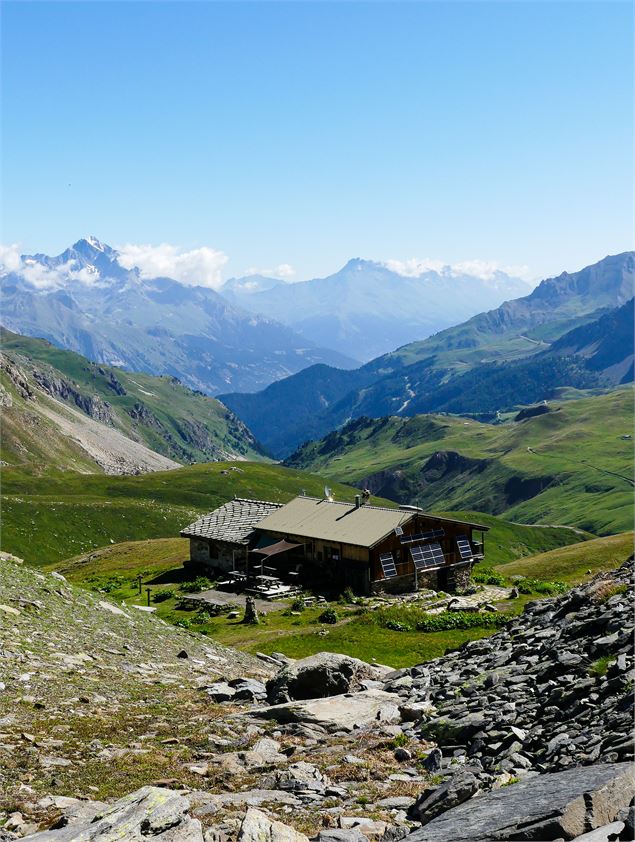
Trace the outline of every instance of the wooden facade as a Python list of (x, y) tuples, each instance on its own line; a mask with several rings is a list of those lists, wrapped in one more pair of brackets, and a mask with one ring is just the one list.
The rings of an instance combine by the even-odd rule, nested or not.
[[(328, 539), (309, 539), (297, 534), (267, 530), (259, 533), (275, 540), (285, 540), (302, 545), (297, 550), (269, 560), (281, 574), (289, 570), (300, 573), (303, 582), (308, 585), (326, 588), (351, 587), (356, 594), (368, 594), (381, 591), (397, 593), (410, 591), (425, 586), (438, 590), (452, 591), (468, 577), (474, 562), (484, 556), (484, 533), (488, 527), (416, 513), (403, 530), (403, 536), (399, 536), (393, 531), (371, 547), (345, 543)], [(409, 549), (412, 544), (402, 543), (409, 535), (443, 529), (445, 535), (435, 539), (442, 547), (445, 563), (437, 570), (416, 572)], [(392, 553), (398, 576), (387, 578), (384, 574), (380, 559), (384, 553)], [(465, 536), (473, 549), (473, 559), (469, 564), (459, 555), (456, 539)]]
[[(398, 509), (367, 505), (358, 496), (354, 504), (301, 496), (284, 505), (265, 501), (235, 499), (204, 516), (180, 533), (191, 540), (191, 563), (227, 572), (236, 570), (246, 572), (247, 576), (274, 575), (303, 586), (333, 593), (349, 587), (357, 594), (406, 592), (425, 587), (451, 592), (466, 582), (474, 562), (484, 556), (483, 536), (488, 527), (436, 516), (413, 507), (403, 506)], [(438, 544), (435, 558), (416, 569), (410, 548), (428, 548)], [(386, 573), (380, 557), (387, 553), (395, 566)], [(461, 556), (457, 542), (460, 537), (468, 542)], [(289, 545), (275, 546), (283, 540)]]

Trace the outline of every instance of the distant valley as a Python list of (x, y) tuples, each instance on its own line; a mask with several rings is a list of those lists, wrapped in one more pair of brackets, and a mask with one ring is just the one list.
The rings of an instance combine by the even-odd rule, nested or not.
[(633, 380), (633, 293), (635, 274), (635, 254), (628, 252), (605, 259), (580, 271), (544, 280), (533, 292), (419, 342), (412, 343), (380, 357), (353, 371), (318, 365), (276, 383), (257, 394), (223, 394), (218, 397), (238, 414), (275, 456), (287, 456), (306, 440), (319, 438), (350, 420), (361, 416), (412, 415), (422, 412), (449, 412), (495, 418), (497, 413), (553, 396), (558, 388), (573, 387), (578, 390), (606, 388)]

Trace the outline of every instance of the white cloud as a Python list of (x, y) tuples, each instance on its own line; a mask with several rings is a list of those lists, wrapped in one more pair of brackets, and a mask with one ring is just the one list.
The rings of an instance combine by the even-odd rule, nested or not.
[(156, 246), (127, 244), (117, 248), (119, 265), (127, 269), (138, 268), (141, 279), (168, 277), (186, 285), (216, 288), (222, 286), (221, 270), (229, 259), (223, 252), (207, 247), (184, 251), (179, 247), (166, 243)]
[(470, 275), (485, 281), (495, 280), (501, 273), (524, 281), (533, 286), (535, 280), (528, 266), (524, 265), (504, 265), (497, 261), (486, 261), (477, 259), (448, 264), (440, 260), (411, 258), (406, 260), (391, 259), (383, 261), (383, 265), (398, 274), (408, 277), (418, 277), (430, 271), (449, 276)]
[(0, 244), (0, 266), (4, 272), (16, 272), (20, 270), (22, 263), (20, 252), (17, 244), (7, 245)]
[(31, 258), (23, 258), (16, 244), (8, 246), (0, 245), (0, 271), (5, 272), (17, 272), (30, 284), (39, 289), (59, 289), (72, 282), (77, 282), (87, 285), (94, 285), (99, 282), (100, 278), (99, 272), (93, 267), (86, 267), (78, 269), (75, 261), (71, 260), (58, 266), (50, 267)]
[(251, 267), (246, 270), (246, 275), (259, 275), (272, 278), (280, 279), (288, 281), (295, 276), (296, 272), (295, 268), (291, 265), (287, 263), (283, 263), (271, 269), (263, 269), (255, 267)]

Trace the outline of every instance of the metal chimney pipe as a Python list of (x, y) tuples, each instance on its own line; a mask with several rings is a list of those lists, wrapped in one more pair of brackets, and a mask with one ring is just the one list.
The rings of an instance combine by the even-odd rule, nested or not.
[(361, 506), (361, 495), (357, 494), (356, 496), (355, 494), (355, 508), (360, 508)]

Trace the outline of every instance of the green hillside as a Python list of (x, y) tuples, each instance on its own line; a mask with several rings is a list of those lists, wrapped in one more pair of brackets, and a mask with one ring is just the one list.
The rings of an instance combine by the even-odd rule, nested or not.
[(508, 520), (573, 526), (600, 535), (626, 531), (632, 527), (633, 482), (632, 467), (633, 388), (625, 387), (608, 394), (551, 405), (550, 412), (524, 421), (492, 425), (452, 416), (389, 417), (378, 419), (360, 418), (319, 441), (304, 445), (287, 462), (290, 466), (317, 471), (334, 479), (344, 479), (367, 486), (376, 494), (438, 510), (471, 509), (504, 516)]
[(539, 579), (558, 580), (570, 584), (577, 584), (586, 580), (600, 572), (612, 570), (619, 566), (633, 554), (635, 533), (626, 532), (555, 549), (530, 557), (508, 562), (497, 567), (497, 572), (507, 577), (526, 576)]
[(79, 354), (59, 349), (44, 340), (20, 336), (2, 328), (0, 337), (4, 361), (0, 368), (0, 393), (11, 396), (5, 402), (1, 458), (6, 463), (41, 472), (51, 467), (96, 471), (94, 463), (80, 447), (59, 431), (44, 411), (66, 406), (177, 462), (184, 463), (241, 457), (263, 459), (263, 452), (251, 433), (237, 417), (218, 401), (185, 387), (174, 377), (132, 373), (117, 368), (91, 362)]
[[(310, 495), (321, 496), (325, 479), (312, 474), (263, 463), (233, 462), (198, 464), (167, 472), (158, 472), (135, 476), (108, 476), (101, 474), (54, 473), (37, 477), (14, 470), (4, 469), (2, 487), (2, 524), (0, 548), (35, 564), (53, 562), (96, 548), (125, 541), (176, 536), (182, 528), (202, 513), (209, 511), (235, 496), (285, 502), (304, 491)], [(351, 485), (331, 484), (336, 499), (353, 501), (356, 491)]]

